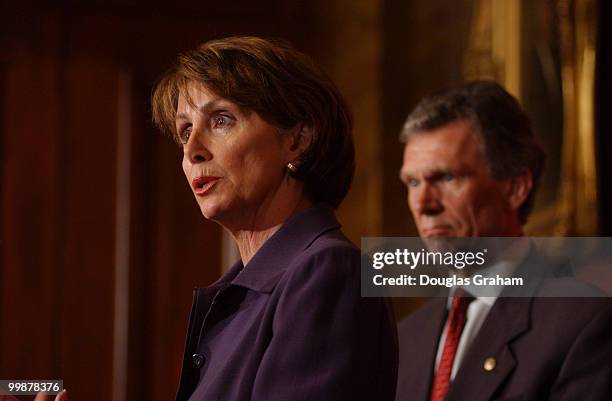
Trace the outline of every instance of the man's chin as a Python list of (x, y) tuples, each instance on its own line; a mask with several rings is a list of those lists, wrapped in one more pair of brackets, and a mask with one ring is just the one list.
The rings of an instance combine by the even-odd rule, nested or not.
[(451, 237), (441, 236), (429, 236), (425, 237), (422, 237), (422, 240), (428, 250), (434, 252), (444, 252), (451, 251), (454, 249)]
[(470, 237), (450, 236), (430, 236), (422, 238), (422, 240), (428, 250), (434, 252), (453, 252), (470, 250), (474, 244), (474, 239)]

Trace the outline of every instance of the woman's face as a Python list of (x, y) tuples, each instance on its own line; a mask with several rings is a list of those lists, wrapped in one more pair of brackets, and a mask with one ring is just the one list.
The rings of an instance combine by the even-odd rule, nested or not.
[(291, 135), (282, 135), (277, 128), (267, 123), (254, 112), (244, 112), (234, 103), (218, 96), (201, 84), (189, 83), (186, 90), (190, 103), (184, 93), (179, 97), (176, 120), (177, 134), (183, 146), (183, 170), (202, 212), (205, 217), (223, 223), (234, 224), (238, 221), (252, 221), (278, 200), (286, 189), (286, 164), (291, 161)]

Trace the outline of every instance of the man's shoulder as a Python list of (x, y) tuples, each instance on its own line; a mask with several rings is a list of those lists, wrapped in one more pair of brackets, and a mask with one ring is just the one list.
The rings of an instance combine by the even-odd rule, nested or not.
[(561, 322), (565, 327), (574, 326), (579, 329), (596, 315), (603, 313), (612, 313), (612, 298), (604, 297), (537, 297), (533, 299), (531, 310), (533, 325), (543, 324), (547, 324), (552, 321)]
[(398, 324), (398, 333), (401, 337), (402, 334), (414, 333), (423, 322), (430, 322), (437, 317), (436, 316), (443, 312), (446, 304), (446, 298), (437, 297), (427, 300), (424, 304), (420, 305), (417, 309), (400, 320)]
[(612, 310), (612, 298), (599, 288), (589, 283), (585, 282), (574, 276), (570, 268), (566, 267), (562, 272), (570, 271), (570, 273), (550, 276), (542, 280), (534, 295), (532, 306), (532, 313), (536, 314), (540, 313), (543, 320), (557, 319), (566, 317), (574, 321), (579, 321), (582, 319), (588, 319), (595, 314), (605, 310)]
[(536, 293), (536, 298), (571, 298), (575, 299), (586, 298), (609, 298), (605, 292), (599, 288), (589, 283), (584, 282), (572, 275), (570, 276), (566, 276), (556, 277), (544, 280), (542, 282)]

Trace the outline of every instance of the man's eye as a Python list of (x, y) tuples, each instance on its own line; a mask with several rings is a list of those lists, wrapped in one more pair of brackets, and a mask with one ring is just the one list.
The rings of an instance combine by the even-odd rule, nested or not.
[(417, 187), (419, 183), (420, 182), (416, 179), (409, 179), (407, 182), (408, 187)]
[(443, 180), (448, 182), (454, 180), (455, 178), (455, 176), (453, 174), (447, 173), (442, 176), (442, 178)]
[(191, 126), (187, 126), (179, 132), (179, 139), (181, 143), (186, 144), (188, 141), (190, 137), (192, 131), (192, 127)]

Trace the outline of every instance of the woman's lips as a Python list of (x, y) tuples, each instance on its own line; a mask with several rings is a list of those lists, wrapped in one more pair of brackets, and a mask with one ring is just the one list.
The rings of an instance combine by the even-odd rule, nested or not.
[(199, 196), (203, 196), (207, 194), (214, 187), (216, 183), (219, 179), (219, 177), (209, 176), (204, 176), (196, 178), (192, 182), (192, 187), (195, 194)]

